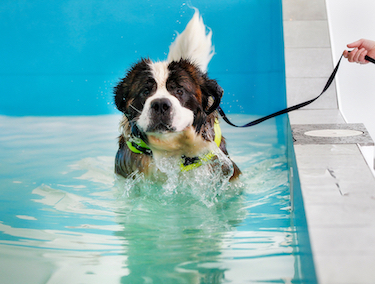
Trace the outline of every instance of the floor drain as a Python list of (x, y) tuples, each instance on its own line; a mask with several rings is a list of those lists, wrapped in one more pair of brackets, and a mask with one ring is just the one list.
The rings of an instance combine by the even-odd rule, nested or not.
[(321, 137), (346, 137), (362, 135), (364, 133), (361, 131), (346, 129), (323, 129), (321, 130), (314, 130), (305, 132), (304, 134), (308, 136)]

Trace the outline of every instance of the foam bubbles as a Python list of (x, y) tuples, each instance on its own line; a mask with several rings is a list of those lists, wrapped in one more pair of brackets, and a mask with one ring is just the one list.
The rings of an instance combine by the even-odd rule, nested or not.
[(143, 173), (135, 172), (126, 179), (119, 177), (116, 186), (120, 197), (146, 196), (159, 199), (162, 201), (166, 199), (172, 200), (181, 198), (192, 199), (200, 202), (209, 207), (213, 206), (218, 200), (224, 198), (225, 192), (231, 196), (240, 192), (241, 185), (240, 182), (231, 184), (229, 180), (233, 173), (233, 167), (231, 162), (227, 156), (218, 151), (212, 160), (205, 162), (200, 166), (184, 172), (180, 168), (181, 160), (179, 159), (168, 157), (158, 159), (155, 163), (156, 170), (151, 177), (145, 177)]

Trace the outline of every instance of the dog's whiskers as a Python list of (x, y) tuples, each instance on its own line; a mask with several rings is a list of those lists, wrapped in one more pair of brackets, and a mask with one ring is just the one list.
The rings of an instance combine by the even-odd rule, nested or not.
[(136, 123), (137, 119), (135, 118), (134, 118), (130, 120), (129, 123), (134, 123), (132, 124)]
[(136, 108), (131, 104), (129, 106), (139, 113), (141, 113), (141, 111)]

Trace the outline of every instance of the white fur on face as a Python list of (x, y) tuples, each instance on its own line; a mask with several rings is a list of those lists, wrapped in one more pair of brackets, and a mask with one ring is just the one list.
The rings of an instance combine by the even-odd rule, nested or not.
[(183, 131), (187, 127), (191, 126), (194, 120), (194, 113), (190, 109), (183, 107), (178, 99), (167, 91), (166, 84), (169, 74), (168, 66), (168, 62), (164, 61), (150, 64), (151, 73), (157, 84), (157, 89), (154, 95), (148, 98), (145, 102), (145, 104), (137, 123), (140, 128), (144, 131), (147, 130), (153, 118), (151, 116), (151, 104), (153, 100), (163, 98), (167, 99), (171, 102), (172, 106), (171, 113), (172, 123), (171, 127), (177, 132)]

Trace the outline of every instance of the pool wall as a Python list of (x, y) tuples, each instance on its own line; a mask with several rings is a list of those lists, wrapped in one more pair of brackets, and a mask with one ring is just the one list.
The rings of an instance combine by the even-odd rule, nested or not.
[(298, 253), (296, 254), (299, 258), (299, 263), (300, 267), (296, 270), (301, 274), (298, 278), (303, 279), (303, 283), (311, 283), (309, 284), (317, 283), (315, 268), (310, 242), (308, 227), (306, 220), (306, 215), (299, 176), (293, 144), (293, 137), (291, 133), (290, 123), (288, 123), (287, 151), (290, 184), (291, 202), (291, 207), (294, 225), (293, 225), (296, 231), (297, 239)]
[[(331, 284), (340, 283), (373, 283), (375, 279), (375, 243), (373, 237), (375, 233), (375, 181), (371, 169), (372, 159), (367, 159), (362, 155), (363, 151), (373, 153), (375, 145), (365, 129), (364, 135), (349, 139), (326, 137), (319, 139), (312, 139), (303, 134), (309, 129), (357, 129), (358, 124), (346, 123), (339, 107), (335, 87), (331, 87), (327, 94), (306, 108), (289, 114), (294, 141), (293, 145), (300, 184), (300, 192), (307, 223), (306, 232), (301, 226), (296, 227), (302, 229), (302, 234), (308, 232), (317, 282)], [(326, 5), (324, 0), (311, 1), (283, 0), (284, 34), (286, 74), (288, 106), (315, 97), (320, 93), (339, 58), (333, 58), (332, 53)], [(298, 199), (298, 187), (294, 187), (295, 204), (299, 204)]]
[[(276, 111), (286, 105), (281, 0), (243, 1), (212, 1), (208, 0), (196, 1), (127, 1), (110, 0), (106, 1), (87, 0), (51, 2), (37, 1), (1, 1), (0, 8), (1, 45), (0, 51), (4, 56), (0, 59), (1, 77), (1, 95), (0, 114), (21, 116), (30, 115), (40, 116), (73, 115), (94, 115), (118, 113), (113, 104), (113, 88), (131, 65), (142, 58), (148, 57), (155, 61), (166, 59), (169, 46), (179, 32), (182, 32), (194, 13), (193, 6), (199, 9), (205, 23), (213, 32), (213, 43), (215, 47), (215, 55), (209, 65), (209, 76), (218, 81), (225, 91), (222, 108), (229, 113), (237, 113), (261, 115)], [(258, 11), (266, 11), (270, 14), (266, 17)]]

